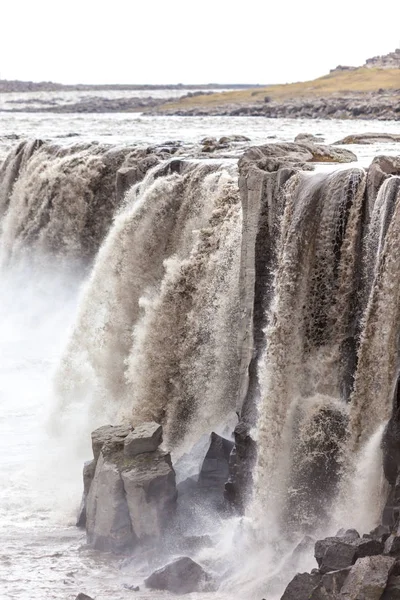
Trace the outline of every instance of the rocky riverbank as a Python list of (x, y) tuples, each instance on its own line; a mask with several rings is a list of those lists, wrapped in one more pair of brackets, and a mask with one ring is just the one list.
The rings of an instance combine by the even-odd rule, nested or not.
[(353, 119), (367, 120), (371, 119), (400, 121), (400, 74), (399, 77), (399, 89), (380, 89), (379, 91), (366, 93), (358, 92), (339, 93), (326, 96), (318, 96), (314, 95), (297, 97), (281, 100), (276, 100), (266, 94), (261, 100), (246, 102), (211, 104), (206, 103), (194, 105), (180, 106), (176, 103), (171, 107), (165, 105), (161, 108), (151, 111), (151, 114), (160, 114), (180, 116), (262, 116), (270, 118)]

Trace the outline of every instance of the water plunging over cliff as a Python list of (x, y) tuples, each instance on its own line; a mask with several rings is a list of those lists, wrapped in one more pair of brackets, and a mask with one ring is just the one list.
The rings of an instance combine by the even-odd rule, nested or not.
[[(289, 564), (291, 547), (305, 534), (315, 534), (324, 520), (329, 531), (342, 524), (368, 529), (376, 524), (387, 491), (382, 477), (380, 439), (390, 416), (399, 368), (400, 277), (398, 256), (400, 240), (400, 178), (392, 170), (372, 179), (373, 167), (322, 173), (305, 172), (297, 158), (270, 159), (271, 148), (248, 153), (238, 167), (225, 162), (149, 159), (150, 152), (85, 145), (62, 148), (37, 142), (21, 145), (12, 151), (0, 170), (1, 250), (2, 268), (15, 268), (21, 261), (31, 272), (53, 262), (92, 270), (83, 287), (75, 321), (56, 373), (52, 424), (77, 447), (93, 428), (106, 423), (156, 421), (164, 424), (165, 444), (175, 459), (192, 448), (207, 433), (226, 425), (231, 432), (239, 416), (235, 451), (230, 460), (231, 488), (245, 500), (245, 514), (227, 548), (220, 544), (202, 559), (216, 562), (224, 590), (243, 584), (244, 593), (262, 592), (266, 577), (257, 563), (257, 574), (246, 566), (256, 553), (270, 565), (271, 597), (279, 593), (287, 575), (298, 563)], [(132, 185), (125, 196), (114, 182), (117, 171)]]

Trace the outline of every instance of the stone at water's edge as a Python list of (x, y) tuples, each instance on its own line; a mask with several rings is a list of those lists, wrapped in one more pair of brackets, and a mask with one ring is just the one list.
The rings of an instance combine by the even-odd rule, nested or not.
[(89, 596), (84, 593), (79, 593), (76, 598), (75, 600), (94, 600), (93, 598)]
[(124, 454), (129, 457), (148, 452), (154, 452), (162, 442), (162, 426), (154, 422), (139, 425), (132, 430), (124, 440)]
[(395, 559), (391, 557), (381, 556), (368, 557), (360, 558), (352, 568), (345, 582), (341, 591), (341, 597), (344, 600), (379, 600), (381, 597), (386, 587), (390, 573), (395, 563)]
[(203, 590), (206, 588), (210, 578), (203, 568), (191, 559), (187, 557), (181, 557), (162, 568), (156, 571), (145, 580), (146, 587), (157, 590), (165, 590), (177, 594), (185, 594)]
[[(162, 439), (162, 427), (155, 423), (147, 423), (137, 427), (134, 432), (132, 427), (120, 426), (103, 426), (92, 433), (92, 442), (95, 459), (90, 465), (95, 470), (86, 499), (86, 527), (88, 543), (98, 550), (115, 552), (119, 553), (129, 551), (140, 544), (154, 545), (160, 538), (166, 525), (170, 522), (176, 507), (177, 494), (175, 480), (175, 474), (169, 453), (158, 450), (158, 446)], [(128, 443), (133, 445), (134, 456), (126, 456), (124, 442), (133, 433), (137, 435)]]

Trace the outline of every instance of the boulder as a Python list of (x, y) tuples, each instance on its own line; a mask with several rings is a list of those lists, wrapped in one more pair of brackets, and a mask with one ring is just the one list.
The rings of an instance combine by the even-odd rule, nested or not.
[(318, 573), (298, 573), (290, 582), (286, 588), (280, 600), (308, 600), (321, 581), (321, 575)]
[(322, 540), (318, 540), (315, 545), (315, 550), (314, 554), (321, 572), (325, 573), (332, 571), (343, 569), (352, 565), (356, 560), (357, 548), (353, 541), (338, 537), (329, 537)]
[(154, 422), (150, 422), (148, 423), (144, 423), (135, 427), (127, 436), (124, 441), (124, 454), (129, 457), (133, 457), (139, 454), (156, 451), (162, 441), (162, 426)]
[(324, 141), (323, 137), (321, 136), (317, 136), (313, 134), (309, 133), (300, 133), (295, 137), (294, 142), (297, 143), (320, 143)]
[(384, 544), (382, 540), (369, 538), (360, 538), (357, 530), (339, 530), (337, 537), (330, 537), (317, 541), (315, 545), (315, 557), (322, 573), (344, 569), (354, 564), (357, 559), (369, 556), (374, 556), (382, 554), (384, 549)]
[(366, 557), (358, 559), (356, 563), (351, 569), (341, 591), (341, 597), (344, 600), (380, 600), (381, 597), (387, 585), (388, 579), (395, 562), (394, 558), (386, 556), (374, 556), (372, 557)]
[(132, 431), (133, 427), (132, 426), (118, 425), (120, 426), (105, 425), (93, 431), (91, 435), (92, 441), (92, 447), (94, 458), (97, 461), (104, 444), (108, 444), (110, 448), (115, 446), (115, 449), (122, 448), (126, 437)]
[(176, 560), (157, 570), (145, 580), (146, 587), (152, 589), (169, 591), (176, 594), (185, 594), (204, 590), (210, 578), (203, 568), (191, 559), (187, 557), (181, 557)]
[(354, 564), (357, 557), (357, 548), (354, 544), (339, 540), (338, 540), (328, 546), (324, 554), (321, 562), (319, 566), (321, 573), (327, 573), (331, 571), (341, 570)]
[(74, 600), (94, 600), (93, 598), (84, 593), (79, 593), (76, 597), (76, 599)]

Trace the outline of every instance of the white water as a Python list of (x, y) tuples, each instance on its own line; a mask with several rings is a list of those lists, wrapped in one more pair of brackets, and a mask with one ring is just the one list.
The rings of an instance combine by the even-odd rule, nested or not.
[[(54, 409), (51, 380), (76, 314), (80, 282), (79, 277), (21, 271), (2, 273), (0, 283), (0, 482), (0, 533), (2, 544), (0, 555), (0, 598), (6, 600), (73, 599), (79, 591), (84, 591), (100, 600), (133, 598), (133, 592), (124, 590), (123, 583), (141, 583), (143, 571), (119, 570), (119, 561), (81, 548), (85, 541), (84, 536), (73, 526), (81, 492), (81, 465), (90, 455), (89, 443), (90, 421), (81, 423), (77, 433), (69, 431), (69, 440), (62, 436), (54, 439), (49, 415)], [(6, 123), (8, 130), (51, 137), (55, 131), (67, 134), (70, 127), (79, 123), (83, 137), (104, 138), (111, 124), (116, 125), (107, 141), (156, 140), (187, 136), (197, 140), (205, 134), (246, 133), (256, 141), (266, 142), (268, 133), (292, 140), (300, 130), (325, 133), (335, 139), (356, 131), (396, 131), (398, 125), (383, 123), (328, 122), (270, 121), (263, 119), (177, 119), (129, 117), (125, 115), (65, 118), (56, 116), (19, 115)], [(212, 556), (203, 555), (203, 560), (214, 562), (215, 567), (227, 572), (229, 583), (213, 599), (231, 597), (237, 585), (244, 596), (274, 598), (273, 585), (267, 597), (264, 589), (266, 564), (271, 575), (280, 571), (291, 546), (280, 550), (281, 559), (277, 562), (275, 549), (268, 545), (261, 548), (251, 534), (252, 528), (242, 524), (229, 522), (220, 534), (220, 542)], [(372, 475), (378, 489), (377, 461), (380, 432), (370, 438), (360, 466), (360, 478), (353, 497), (370, 488), (363, 485)], [(371, 159), (376, 152), (399, 153), (399, 146), (362, 147), (364, 160)], [(370, 526), (371, 512), (359, 520), (359, 527), (365, 530)], [(300, 568), (309, 569), (315, 565), (307, 555)], [(153, 594), (139, 592), (134, 598), (155, 598)], [(127, 132), (128, 125), (137, 127), (134, 132)], [(182, 122), (188, 128), (182, 131)]]

